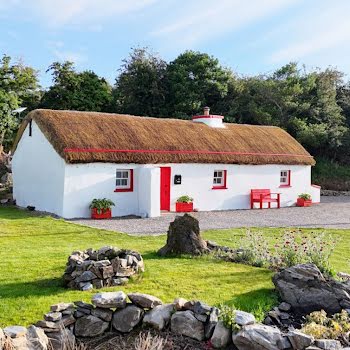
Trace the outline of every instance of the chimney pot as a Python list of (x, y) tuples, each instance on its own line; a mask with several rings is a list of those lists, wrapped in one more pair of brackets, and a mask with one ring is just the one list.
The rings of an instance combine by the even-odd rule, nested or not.
[(209, 116), (210, 114), (210, 108), (206, 106), (205, 108), (204, 106), (204, 114), (205, 116)]

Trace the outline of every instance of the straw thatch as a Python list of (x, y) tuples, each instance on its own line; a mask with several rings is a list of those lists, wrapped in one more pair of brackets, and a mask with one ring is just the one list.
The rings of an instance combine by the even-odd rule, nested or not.
[(102, 162), (149, 164), (170, 163), (216, 163), (239, 164), (300, 164), (311, 165), (315, 163), (313, 157), (292, 137), (286, 132), (278, 127), (232, 124), (225, 124), (226, 128), (213, 128), (201, 123), (175, 119), (164, 119), (112, 114), (89, 112), (45, 110), (35, 110), (28, 114), (20, 128), (14, 146), (14, 151), (30, 119), (35, 121), (41, 130), (57, 152), (69, 163), (79, 163)]

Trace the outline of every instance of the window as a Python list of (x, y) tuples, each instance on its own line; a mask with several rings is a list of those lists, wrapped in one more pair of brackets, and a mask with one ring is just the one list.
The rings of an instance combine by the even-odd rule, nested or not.
[(115, 192), (129, 192), (133, 191), (133, 169), (117, 169), (116, 172), (116, 187)]
[(289, 170), (282, 170), (280, 173), (280, 187), (289, 187), (291, 184), (291, 180), (290, 182), (291, 176), (291, 171)]
[(212, 189), (226, 189), (226, 183), (227, 171), (225, 170), (215, 170), (214, 173), (213, 181), (213, 185)]

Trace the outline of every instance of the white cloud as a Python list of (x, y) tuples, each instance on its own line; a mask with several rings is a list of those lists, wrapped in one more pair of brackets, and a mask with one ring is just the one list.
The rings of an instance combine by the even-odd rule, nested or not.
[(62, 62), (65, 61), (69, 61), (73, 62), (77, 65), (78, 65), (87, 61), (88, 59), (87, 55), (82, 50), (76, 51), (78, 50), (72, 50), (66, 49), (64, 43), (61, 41), (52, 41), (48, 43), (48, 47), (51, 53), (55, 58), (57, 60)]
[[(116, 23), (119, 19), (119, 16), (138, 11), (152, 4), (159, 0), (134, 0), (130, 1), (120, 0), (10, 0), (10, 4), (5, 5), (8, 7), (13, 6), (24, 8), (33, 13), (38, 18), (51, 27), (61, 27), (67, 25), (92, 25), (92, 27), (101, 25), (104, 20), (115, 18)], [(0, 0), (0, 5), (5, 2), (5, 0)]]
[(150, 33), (154, 36), (169, 39), (172, 43), (176, 42), (184, 46), (194, 45), (198, 42), (214, 38), (227, 33), (232, 32), (261, 19), (270, 16), (287, 7), (298, 2), (300, 0), (205, 0), (190, 3), (189, 6), (182, 7), (182, 11), (174, 13), (175, 19)]
[(340, 1), (334, 4), (339, 6), (334, 6), (330, 3), (326, 6), (311, 10), (299, 17), (297, 17), (283, 29), (280, 31), (288, 32), (288, 36), (281, 46), (272, 53), (267, 59), (273, 63), (279, 63), (294, 60), (304, 59), (316, 55), (334, 50), (335, 56), (339, 55), (343, 51), (344, 47), (350, 45), (350, 23), (348, 19), (348, 15), (350, 10), (350, 3)]

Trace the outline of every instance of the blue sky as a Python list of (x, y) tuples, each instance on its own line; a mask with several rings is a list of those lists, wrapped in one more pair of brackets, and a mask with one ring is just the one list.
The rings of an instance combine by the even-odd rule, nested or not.
[(236, 72), (245, 75), (269, 72), (290, 61), (297, 61), (304, 64), (309, 68), (332, 66), (350, 74), (350, 0), (130, 0), (0, 0), (0, 52), (22, 60), (40, 71), (40, 80), (44, 88), (50, 84), (52, 78), (45, 71), (52, 61), (70, 60), (75, 62), (77, 69), (90, 69), (103, 76), (113, 83), (123, 58), (127, 57), (131, 47), (148, 46), (169, 62), (187, 48), (209, 53), (218, 58), (222, 64), (231, 68)]

